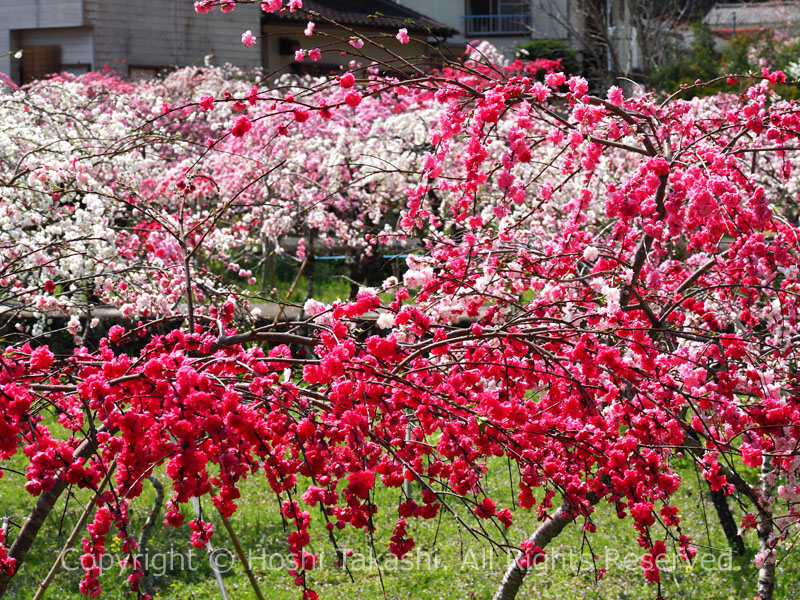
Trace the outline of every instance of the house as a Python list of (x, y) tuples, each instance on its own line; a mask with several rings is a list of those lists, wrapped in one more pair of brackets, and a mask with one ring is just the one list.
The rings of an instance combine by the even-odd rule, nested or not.
[[(458, 30), (409, 7), (390, 0), (304, 0), (303, 9), (319, 14), (319, 18), (312, 18), (315, 24), (314, 37), (303, 35), (309, 20), (307, 13), (286, 11), (265, 14), (263, 18), (261, 44), (263, 65), (267, 73), (289, 66), (295, 71), (310, 72), (325, 72), (351, 61), (353, 50), (346, 42), (355, 37), (368, 38), (386, 49), (367, 43), (360, 50), (370, 59), (391, 67), (400, 66), (393, 55), (408, 57), (428, 56), (435, 47), (443, 44), (459, 34)], [(315, 62), (292, 63), (296, 49), (321, 48), (322, 58)], [(395, 38), (400, 28), (405, 28), (411, 38), (409, 43), (403, 45)], [(432, 2), (424, 9), (436, 9), (437, 2)], [(329, 20), (347, 29), (330, 25)]]
[(571, 0), (440, 0), (436, 2), (425, 0), (397, 0), (401, 5), (418, 10), (425, 10), (430, 17), (448, 25), (459, 32), (450, 38), (450, 44), (463, 46), (466, 42), (478, 39), (489, 39), (495, 42), (497, 46), (507, 49), (526, 42), (533, 38), (542, 38), (568, 40), (570, 27), (570, 8)]
[(751, 35), (764, 30), (769, 30), (780, 33), (796, 32), (800, 27), (800, 3), (793, 1), (773, 1), (757, 3), (734, 3), (718, 4), (712, 7), (706, 15), (704, 21), (717, 36), (726, 39), (739, 35)]
[(463, 46), (467, 42), (477, 39), (489, 40), (504, 53), (510, 56), (514, 54), (516, 48), (534, 39), (551, 39), (567, 43), (582, 54), (584, 64), (592, 63), (595, 69), (611, 71), (627, 75), (642, 70), (642, 55), (639, 48), (639, 32), (633, 25), (633, 13), (640, 10), (637, 0), (438, 0), (434, 3), (427, 0), (397, 0), (404, 6), (425, 11), (429, 16), (458, 30), (458, 34), (449, 39), (450, 44)]
[[(414, 57), (434, 54), (444, 46), (459, 55), (469, 40), (487, 39), (508, 55), (513, 55), (517, 47), (533, 39), (557, 39), (570, 45), (581, 53), (585, 72), (599, 73), (598, 82), (608, 73), (628, 76), (642, 69), (642, 47), (646, 36), (631, 22), (641, 3), (631, 0), (413, 0), (304, 0), (304, 9), (315, 13), (316, 36), (303, 35), (309, 19), (305, 12), (284, 10), (278, 13), (262, 12), (257, 3), (239, 5), (235, 10), (207, 15), (197, 14), (189, 0), (0, 0), (0, 70), (21, 84), (56, 71), (84, 72), (108, 66), (130, 76), (151, 75), (166, 67), (203, 64), (205, 55), (211, 54), (215, 63), (229, 62), (244, 68), (262, 68), (269, 74), (288, 67), (296, 72), (317, 73), (329, 71), (352, 59), (343, 53), (350, 38), (361, 37), (376, 42), (364, 44), (362, 62), (377, 61), (389, 67), (402, 66), (396, 56)], [(296, 49), (320, 48), (321, 59), (294, 62)], [(252, 48), (239, 43), (242, 33), (249, 30), (260, 38)], [(395, 37), (400, 28), (407, 29), (412, 42), (402, 45)], [(24, 48), (21, 61), (7, 54)], [(329, 24), (329, 20), (350, 30), (343, 31)]]
[[(120, 73), (133, 76), (152, 75), (165, 68), (203, 64), (205, 56), (211, 54), (215, 64), (228, 62), (244, 68), (264, 68), (268, 72), (292, 63), (295, 49), (313, 47), (303, 32), (308, 18), (304, 13), (284, 11), (279, 14), (268, 14), (260, 10), (258, 4), (244, 4), (229, 12), (216, 11), (211, 15), (197, 14), (190, 0), (5, 0), (0, 0), (0, 71), (18, 83), (26, 83), (50, 73), (64, 71), (79, 73), (100, 69), (107, 65)], [(417, 11), (388, 0), (306, 0), (304, 6), (372, 38), (377, 36), (390, 52), (413, 56), (426, 52), (426, 44), (415, 42), (403, 46), (394, 38), (399, 28), (405, 27), (411, 36), (436, 42), (457, 32)], [(313, 67), (319, 71), (342, 63), (339, 50), (317, 38), (312, 42), (323, 47), (323, 60)], [(252, 48), (238, 42), (247, 30), (265, 35)], [(390, 55), (368, 44), (363, 50), (374, 59), (383, 59)], [(21, 61), (8, 55), (23, 48)], [(319, 31), (332, 30), (320, 22)]]
[(199, 16), (195, 11), (192, 2), (187, 0), (15, 0), (0, 0), (0, 55), (20, 49), (24, 50), (21, 61), (6, 57), (0, 58), (0, 72), (8, 74), (18, 83), (23, 83), (55, 71), (69, 71), (77, 73), (100, 69), (107, 64), (126, 74), (149, 74), (165, 67), (203, 64), (204, 56), (212, 54), (216, 63), (230, 62), (245, 67), (260, 67), (261, 58), (258, 48), (249, 48), (238, 42), (243, 32), (249, 29), (257, 32), (261, 13), (256, 5), (242, 6), (233, 12)]

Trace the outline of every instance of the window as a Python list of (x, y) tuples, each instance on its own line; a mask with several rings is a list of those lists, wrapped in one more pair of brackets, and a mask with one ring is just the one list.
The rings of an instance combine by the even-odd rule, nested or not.
[(467, 36), (494, 35), (526, 35), (530, 33), (532, 20), (530, 0), (468, 0), (469, 14), (465, 15), (466, 31)]
[(61, 46), (55, 45), (48, 46), (27, 46), (23, 48), (22, 67), (22, 83), (26, 84), (36, 80), (41, 79), (50, 74), (61, 71)]
[(283, 56), (288, 55), (294, 56), (295, 52), (301, 48), (301, 43), (294, 39), (282, 37), (279, 40), (279, 54)]

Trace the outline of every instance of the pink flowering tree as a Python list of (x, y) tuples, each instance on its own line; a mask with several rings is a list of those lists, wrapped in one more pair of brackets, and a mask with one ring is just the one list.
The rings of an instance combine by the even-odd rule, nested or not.
[[(91, 489), (93, 498), (68, 544), (82, 536), (84, 594), (100, 594), (98, 562), (111, 534), (120, 537), (130, 571), (131, 589), (146, 597), (129, 511), (153, 470), (163, 466), (169, 481), (165, 524), (178, 527), (191, 500), (206, 497), (225, 520), (236, 513), (242, 480), (256, 476), (280, 498), (295, 566), (288, 572), (305, 600), (313, 600), (316, 554), (310, 550), (311, 511), (320, 511), (332, 548), (344, 527), (374, 531), (375, 487), (398, 488), (398, 502), (379, 508), (397, 513), (388, 549), (400, 559), (413, 552), (415, 521), (451, 517), (496, 548), (518, 552), (498, 587), (496, 599), (515, 598), (525, 575), (546, 557), (546, 545), (573, 521), (591, 537), (594, 512), (609, 507), (636, 531), (644, 576), (661, 595), (660, 562), (672, 546), (686, 562), (696, 554), (675, 496), (683, 483), (672, 459), (690, 456), (711, 489), (748, 507), (740, 528), (758, 538), (759, 598), (773, 596), (777, 551), (796, 534), (800, 429), (798, 346), (800, 232), (776, 197), (790, 183), (800, 112), (771, 91), (784, 74), (765, 70), (741, 95), (716, 102), (628, 97), (614, 87), (603, 97), (588, 96), (586, 80), (552, 71), (544, 80), (497, 65), (480, 52), (442, 71), (423, 73), (416, 63), (396, 57), (409, 72), (386, 75), (359, 70), (295, 89), (213, 90), (158, 108), (157, 114), (127, 124), (152, 136), (161, 165), (137, 185), (135, 226), (122, 230), (112, 252), (134, 263), (162, 259), (165, 282), (144, 278), (124, 293), (164, 301), (178, 325), (167, 335), (115, 326), (95, 351), (80, 347), (66, 357), (33, 340), (7, 347), (0, 365), (0, 462), (22, 452), (27, 462), (25, 473), (1, 472), (32, 496), (32, 512), (19, 528), (0, 539), (0, 594), (20, 571), (46, 517), (69, 486)], [(237, 292), (218, 294), (197, 256), (220, 256), (280, 228), (258, 204), (276, 202), (276, 219), (286, 220), (293, 201), (308, 215), (325, 206), (319, 231), (359, 239), (348, 202), (366, 214), (402, 181), (407, 197), (388, 235), (419, 239), (424, 251), (409, 258), (403, 279), (383, 282), (389, 301), (364, 288), (348, 301), (311, 303), (302, 322), (253, 327), (236, 317)], [(367, 162), (370, 147), (406, 153), (413, 136), (390, 136), (393, 114), (414, 109), (424, 125), (424, 149), (402, 165)], [(515, 465), (516, 500), (505, 506), (484, 490), (489, 461), (497, 456)], [(542, 524), (530, 537), (512, 530), (515, 512), (534, 509)], [(190, 519), (191, 543), (203, 548), (215, 534), (209, 518)], [(196, 132), (182, 130), (181, 121), (217, 111), (223, 103), (227, 112)], [(50, 232), (67, 252), (88, 256), (77, 240)], [(264, 11), (303, 10), (301, 1), (260, 3)], [(365, 162), (325, 161), (325, 153), (346, 149)], [(235, 2), (197, 2), (198, 11), (234, 10)], [(320, 147), (309, 146), (302, 161), (295, 145), (320, 131)], [(27, 271), (4, 255), (14, 288)], [(142, 352), (126, 352), (124, 343), (141, 334), (148, 339)], [(28, 294), (49, 294), (47, 281), (30, 279)], [(362, 104), (373, 121), (353, 123)], [(139, 174), (148, 152), (127, 169)], [(415, 482), (422, 494), (407, 495), (407, 481)], [(353, 52), (376, 41), (357, 38)], [(112, 188), (111, 177), (91, 183)]]

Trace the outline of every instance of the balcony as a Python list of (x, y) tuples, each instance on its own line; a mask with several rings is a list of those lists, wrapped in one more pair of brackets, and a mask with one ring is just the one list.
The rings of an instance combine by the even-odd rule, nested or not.
[(465, 33), (467, 37), (478, 36), (495, 36), (518, 35), (527, 35), (531, 32), (532, 14), (472, 14), (463, 16), (465, 20)]

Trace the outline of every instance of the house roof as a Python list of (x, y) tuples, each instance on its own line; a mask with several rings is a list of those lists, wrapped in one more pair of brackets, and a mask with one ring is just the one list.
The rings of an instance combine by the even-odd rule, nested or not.
[(774, 29), (790, 29), (800, 25), (800, 3), (792, 1), (773, 1), (760, 3), (735, 3), (717, 4), (708, 12), (704, 20), (713, 30), (722, 32), (731, 31), (735, 28), (736, 32), (755, 31), (761, 28)]
[[(340, 24), (355, 27), (367, 27), (375, 29), (398, 29), (404, 27), (410, 32), (425, 33), (446, 37), (457, 34), (456, 30), (409, 8), (399, 5), (390, 0), (304, 0), (303, 9), (316, 12)], [(309, 16), (303, 11), (283, 11), (267, 15), (264, 19), (270, 21), (306, 22)]]

